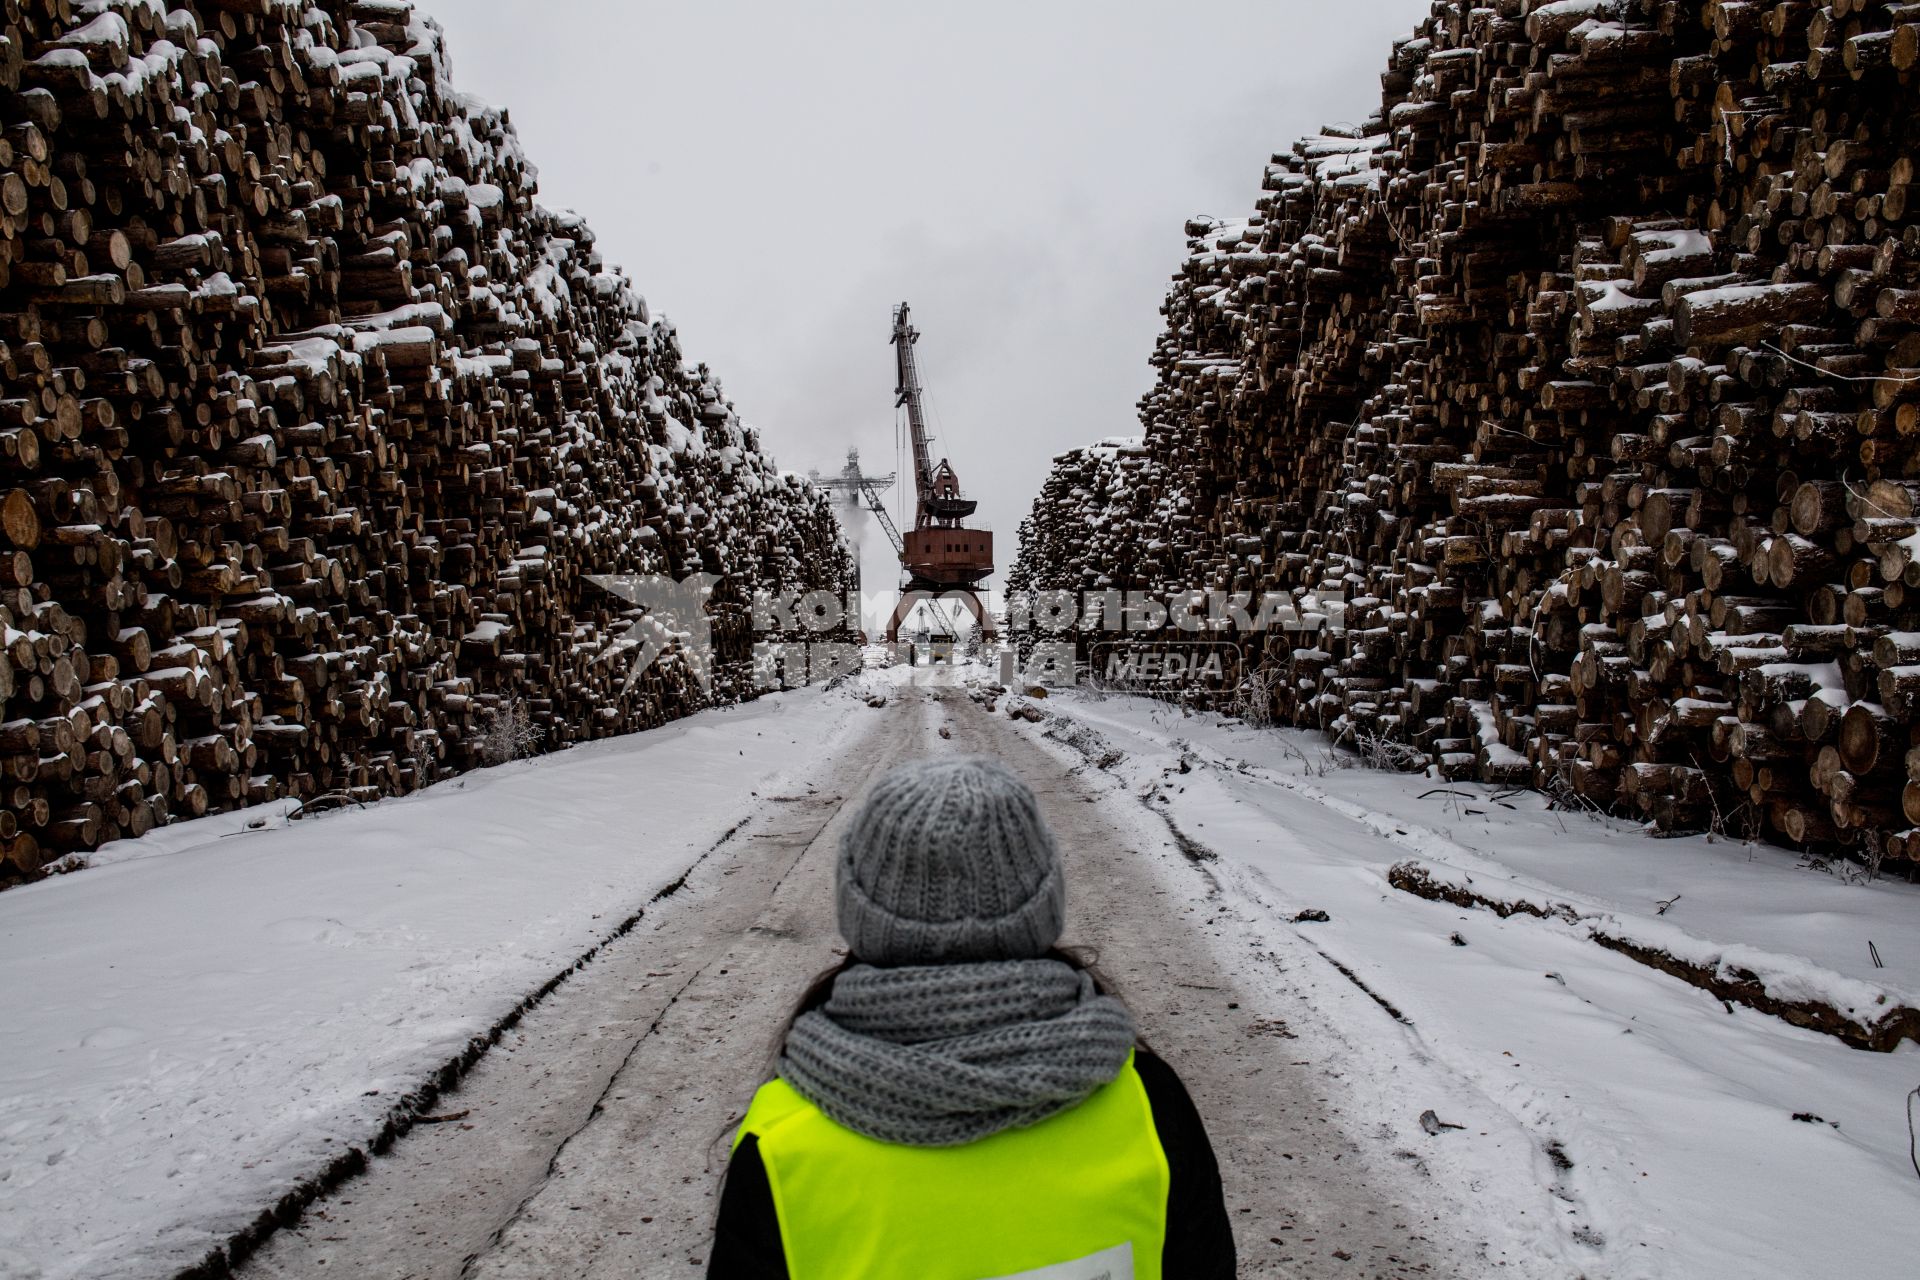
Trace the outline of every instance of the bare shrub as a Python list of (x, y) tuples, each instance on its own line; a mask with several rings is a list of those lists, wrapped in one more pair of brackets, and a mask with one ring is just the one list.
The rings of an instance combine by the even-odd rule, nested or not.
[(414, 735), (412, 752), (405, 758), (412, 775), (412, 789), (419, 790), (430, 786), (440, 775), (439, 735), (432, 732), (421, 732)]
[(1275, 688), (1283, 678), (1277, 668), (1261, 667), (1248, 672), (1241, 681), (1229, 705), (1229, 710), (1250, 727), (1257, 729), (1274, 728), (1273, 704)]
[(494, 765), (529, 756), (536, 751), (543, 736), (543, 729), (533, 721), (523, 699), (515, 698), (503, 702), (495, 708), (481, 742), (481, 755), (485, 764)]
[(1364, 767), (1382, 771), (1415, 772), (1424, 770), (1430, 762), (1428, 753), (1413, 744), (1395, 740), (1373, 732), (1350, 727), (1335, 739), (1335, 745), (1348, 747), (1351, 754), (1334, 754), (1330, 761), (1337, 768)]

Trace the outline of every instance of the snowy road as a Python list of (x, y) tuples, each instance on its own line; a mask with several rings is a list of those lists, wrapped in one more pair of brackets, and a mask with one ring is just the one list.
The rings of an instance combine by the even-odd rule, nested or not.
[[(269, 809), (218, 815), (108, 847), (87, 870), (0, 896), (0, 1222), (0, 1280), (146, 1280), (219, 1273), (223, 1255), (426, 1111), (403, 1139), (267, 1241), (242, 1269), (252, 1277), (553, 1277), (699, 1275), (729, 1132), (768, 1065), (781, 1020), (806, 982), (836, 957), (829, 889), (832, 852), (847, 811), (881, 767), (923, 753), (998, 754), (1032, 780), (1061, 836), (1071, 875), (1069, 941), (1094, 945), (1152, 1042), (1185, 1076), (1216, 1139), (1246, 1275), (1584, 1277), (1588, 1280), (1788, 1280), (1909, 1275), (1920, 1225), (1905, 1109), (1920, 1045), (1868, 1053), (1595, 944), (1603, 927), (1691, 957), (1725, 956), (1769, 991), (1856, 1011), (1920, 1005), (1914, 886), (1833, 874), (1789, 851), (1708, 839), (1648, 841), (1632, 824), (1562, 813), (1538, 798), (1361, 768), (1311, 736), (1085, 689), (984, 707), (961, 689), (916, 686), (931, 673), (898, 669), (708, 712), (657, 730), (468, 774), (414, 796), (298, 823)], [(1400, 892), (1390, 873), (1406, 860), (1481, 894), (1568, 905), (1558, 914), (1505, 916)]]
[(1144, 1034), (1185, 1076), (1219, 1147), (1245, 1275), (1482, 1275), (1509, 1262), (1453, 1243), (1470, 1237), (1419, 1169), (1342, 1109), (1336, 1036), (1294, 1034), (1314, 1014), (1250, 921), (1146, 809), (952, 690), (903, 688), (855, 735), (706, 856), (681, 889), (540, 1006), (438, 1108), (447, 1122), (423, 1126), (265, 1247), (240, 1274), (254, 1278), (363, 1274), (397, 1279), (694, 1275), (703, 1261), (728, 1134), (767, 1065), (781, 1019), (809, 978), (836, 959), (830, 895), (832, 848), (851, 803), (881, 766), (914, 755), (963, 750), (998, 754), (1033, 781), (1069, 859), (1070, 941), (1090, 945), (1139, 1016)]

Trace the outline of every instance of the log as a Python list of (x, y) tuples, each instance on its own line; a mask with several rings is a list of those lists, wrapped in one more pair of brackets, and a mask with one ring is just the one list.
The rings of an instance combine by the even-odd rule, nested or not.
[[(1375, 114), (1274, 153), (1250, 218), (1193, 220), (1166, 301), (1137, 439), (1073, 450), (1056, 458), (1023, 524), (1010, 591), (1202, 588), (1290, 594), (1341, 587), (1350, 628), (1298, 645), (1242, 638), (1270, 716), (1344, 740), (1396, 742), (1447, 778), (1518, 776), (1669, 827), (1697, 828), (1748, 803), (1777, 838), (1866, 858), (1904, 807), (1902, 771), (1886, 764), (1920, 734), (1920, 594), (1920, 465), (1920, 254), (1906, 224), (1916, 179), (1909, 138), (1920, 16), (1904, 8), (1683, 2), (1661, 6), (1537, 5), (1438, 7), (1393, 57)], [(1239, 710), (1245, 688), (1191, 693)]]
[[(0, 93), (0, 762), (0, 888), (41, 875), (49, 858), (209, 811), (336, 791), (363, 799), (413, 790), (536, 741), (544, 749), (641, 729), (758, 692), (754, 597), (852, 588), (856, 568), (825, 492), (777, 468), (706, 370), (603, 255), (580, 218), (543, 209), (506, 115), (451, 92), (441, 39), (406, 0), (316, 9), (310, 20), (265, 0), (186, 0), (163, 11), (124, 6), (126, 40), (77, 35), (103, 8), (27, 0), (0, 13), (0, 82), (28, 90)], [(592, 576), (712, 574), (710, 680), (674, 654), (629, 683), (620, 642), (638, 612)], [(381, 73), (342, 83), (340, 54)]]

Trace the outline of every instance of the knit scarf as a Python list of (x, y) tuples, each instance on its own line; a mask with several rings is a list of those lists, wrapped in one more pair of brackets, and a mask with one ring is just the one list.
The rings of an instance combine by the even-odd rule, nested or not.
[(1119, 1075), (1135, 1042), (1132, 1016), (1119, 1000), (1099, 994), (1090, 975), (1056, 960), (1023, 960), (887, 968), (853, 965), (838, 976), (827, 1002), (795, 1020), (779, 1064), (779, 1075), (838, 1124), (881, 1141), (917, 1146), (952, 1146), (1034, 1123), (1073, 1106)]

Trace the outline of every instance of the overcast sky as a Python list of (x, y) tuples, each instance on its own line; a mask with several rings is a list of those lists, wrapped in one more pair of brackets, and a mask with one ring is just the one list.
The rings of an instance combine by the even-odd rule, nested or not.
[[(1015, 530), (1056, 453), (1103, 436), (1133, 433), (1167, 281), (1183, 254), (1185, 218), (1251, 214), (1266, 158), (1324, 122), (1360, 120), (1376, 108), (1390, 40), (1427, 14), (1428, 0), (1219, 0), (1203, 5), (1102, 0), (638, 3), (634, 0), (422, 0), (447, 30), (456, 84), (508, 109), (539, 176), (542, 203), (583, 213), (608, 260), (626, 268), (654, 308), (676, 320), (688, 358), (708, 363), (783, 467), (837, 472), (850, 445), (873, 472), (896, 469), (890, 307), (911, 302), (938, 440), (995, 533), (1000, 566), (1012, 563)], [(867, 586), (891, 585), (898, 567), (869, 549)]]

